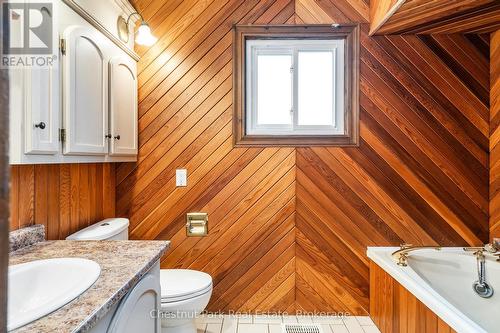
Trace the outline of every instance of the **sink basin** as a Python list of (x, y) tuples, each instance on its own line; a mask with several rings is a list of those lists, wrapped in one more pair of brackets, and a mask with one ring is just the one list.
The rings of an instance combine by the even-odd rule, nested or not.
[(95, 261), (79, 258), (57, 258), (53, 259), (40, 260), (9, 266), (8, 281), (8, 330), (12, 330), (38, 319), (58, 309), (80, 295), (96, 281), (100, 274), (100, 266)]

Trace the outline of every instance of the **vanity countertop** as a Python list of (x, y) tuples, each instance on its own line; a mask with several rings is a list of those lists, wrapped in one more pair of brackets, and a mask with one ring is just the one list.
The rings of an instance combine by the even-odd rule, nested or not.
[(96, 261), (101, 267), (101, 273), (97, 281), (86, 291), (74, 300), (50, 314), (20, 328), (13, 332), (85, 332), (94, 326), (136, 284), (162, 256), (171, 244), (167, 241), (65, 241), (46, 241), (22, 248), (10, 254), (10, 265), (18, 264), (41, 259), (68, 257), (74, 257), (85, 258)]

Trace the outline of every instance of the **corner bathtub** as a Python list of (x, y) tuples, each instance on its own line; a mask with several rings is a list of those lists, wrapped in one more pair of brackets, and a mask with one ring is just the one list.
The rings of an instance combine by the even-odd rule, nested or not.
[(408, 267), (398, 266), (391, 256), (392, 252), (397, 251), (399, 247), (369, 247), (367, 251), (368, 257), (444, 321), (455, 330), (460, 333), (485, 332), (500, 332), (500, 262), (496, 262), (496, 258), (489, 254), (485, 254), (486, 258), (486, 281), (494, 290), (493, 297), (486, 299), (481, 297), (475, 293), (472, 287), (473, 282), (477, 280), (477, 265), (475, 256), (471, 253), (465, 251), (461, 248), (443, 248), (439, 251), (428, 249), (418, 250), (410, 253), (408, 257)]

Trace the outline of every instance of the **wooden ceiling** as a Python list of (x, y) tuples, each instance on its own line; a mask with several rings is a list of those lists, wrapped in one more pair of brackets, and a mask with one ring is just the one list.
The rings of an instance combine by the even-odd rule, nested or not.
[(492, 32), (500, 28), (500, 1), (496, 0), (377, 0), (371, 0), (370, 7), (370, 35), (395, 34), (407, 33), (412, 34), (441, 34), (464, 33), (481, 33)]
[[(367, 245), (397, 245), (401, 243), (455, 245), (478, 244), (488, 239), (489, 37), (475, 35), (431, 36), (368, 36), (369, 5), (365, 0), (134, 0), (136, 7), (150, 24), (159, 41), (152, 48), (139, 48), (139, 154), (137, 163), (120, 164), (116, 171), (117, 214), (131, 218), (131, 238), (136, 239), (171, 239), (173, 245), (162, 262), (163, 267), (191, 268), (208, 272), (214, 277), (214, 290), (209, 311), (345, 311), (355, 314), (365, 314), (368, 308), (369, 262), (365, 254)], [(233, 148), (232, 140), (232, 24), (315, 24), (337, 22), (362, 22), (360, 61), (361, 144), (359, 148)], [(185, 213), (192, 211), (209, 212), (209, 236), (201, 238), (185, 237)], [(188, 187), (175, 187), (175, 168), (188, 168)]]

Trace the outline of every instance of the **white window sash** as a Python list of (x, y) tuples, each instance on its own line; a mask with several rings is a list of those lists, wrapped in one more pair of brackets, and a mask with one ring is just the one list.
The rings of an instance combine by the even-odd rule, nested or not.
[[(257, 40), (247, 41), (246, 50), (246, 88), (247, 92), (246, 111), (246, 130), (248, 135), (344, 135), (344, 106), (343, 101), (344, 81), (344, 40), (274, 40)], [(333, 52), (333, 58), (332, 75), (333, 79), (332, 94), (332, 109), (333, 125), (298, 125), (298, 118), (299, 114), (298, 105), (298, 52), (314, 52)], [(290, 125), (264, 124), (258, 124), (257, 99), (257, 85), (258, 79), (257, 56), (262, 54), (292, 55), (292, 92), (291, 111), (292, 121)]]

